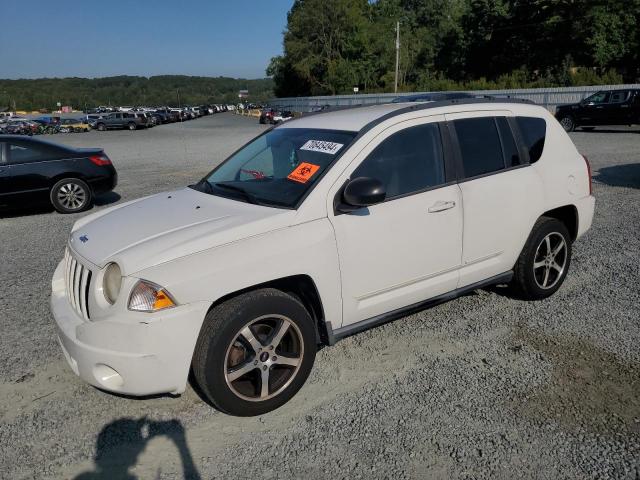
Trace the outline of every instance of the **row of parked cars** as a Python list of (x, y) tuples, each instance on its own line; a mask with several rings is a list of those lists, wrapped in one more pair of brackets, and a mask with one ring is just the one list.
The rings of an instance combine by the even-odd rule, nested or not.
[(199, 105), (201, 106), (169, 107), (100, 107), (90, 110), (81, 118), (63, 118), (51, 115), (43, 115), (37, 118), (28, 118), (5, 114), (0, 115), (0, 134), (27, 135), (86, 132), (93, 129), (104, 131), (110, 129), (125, 129), (134, 130), (153, 127), (157, 125), (195, 119), (204, 116), (236, 109), (235, 105)]
[(68, 133), (88, 132), (92, 127), (86, 119), (64, 118), (43, 116), (35, 119), (31, 119), (20, 117), (12, 117), (0, 122), (0, 134), (25, 135)]
[(157, 125), (191, 120), (204, 116), (227, 111), (236, 108), (231, 105), (202, 105), (198, 106), (172, 107), (132, 107), (126, 106), (110, 109), (103, 107), (87, 112), (87, 119), (92, 127), (98, 130), (103, 131), (110, 129), (125, 129), (134, 130), (142, 128), (150, 128)]

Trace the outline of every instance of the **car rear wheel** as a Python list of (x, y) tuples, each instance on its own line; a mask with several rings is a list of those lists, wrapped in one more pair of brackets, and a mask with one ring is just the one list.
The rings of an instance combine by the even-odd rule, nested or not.
[(575, 127), (576, 127), (575, 122), (572, 117), (568, 116), (564, 116), (560, 121), (560, 123), (566, 132), (570, 132), (574, 131)]
[(207, 314), (196, 345), (192, 364), (195, 380), (206, 398), (217, 408), (226, 413), (239, 416), (251, 416), (260, 415), (278, 408), (294, 396), (306, 380), (313, 366), (316, 352), (315, 331), (312, 320), (304, 306), (294, 297), (275, 289), (262, 289), (243, 294), (227, 301), (213, 309)]
[(135, 123), (134, 122), (130, 122), (129, 124), (128, 122), (128, 129), (131, 130), (136, 130), (137, 127)]
[(57, 211), (61, 213), (75, 213), (83, 211), (90, 206), (92, 199), (92, 192), (88, 185), (83, 181), (79, 179), (70, 178), (58, 181), (51, 190), (50, 198), (52, 204)]
[(548, 297), (557, 291), (565, 280), (570, 265), (572, 248), (570, 235), (565, 225), (557, 219), (542, 216), (536, 223), (519, 257), (514, 270), (514, 278), (512, 282), (512, 287), (521, 298), (529, 300), (540, 300)]

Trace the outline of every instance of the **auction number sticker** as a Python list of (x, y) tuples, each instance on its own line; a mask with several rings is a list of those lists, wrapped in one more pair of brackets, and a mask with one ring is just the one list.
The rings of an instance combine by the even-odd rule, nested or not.
[(317, 152), (330, 154), (335, 155), (343, 146), (343, 144), (328, 141), (312, 140), (308, 140), (299, 150), (304, 150)]
[(315, 173), (319, 170), (320, 166), (305, 162), (300, 164), (289, 174), (287, 178), (294, 181), (301, 183), (307, 183)]

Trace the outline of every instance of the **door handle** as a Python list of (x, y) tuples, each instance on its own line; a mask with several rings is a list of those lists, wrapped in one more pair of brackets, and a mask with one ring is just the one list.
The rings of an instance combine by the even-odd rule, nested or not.
[(435, 213), (447, 210), (455, 207), (455, 201), (437, 201), (437, 202), (432, 205), (432, 206), (428, 208), (428, 212), (431, 213)]

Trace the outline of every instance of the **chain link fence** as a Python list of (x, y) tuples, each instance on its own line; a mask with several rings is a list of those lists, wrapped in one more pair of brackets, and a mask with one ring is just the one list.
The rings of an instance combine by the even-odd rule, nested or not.
[[(555, 88), (488, 90), (468, 91), (477, 95), (488, 95), (499, 98), (517, 98), (530, 100), (537, 104), (544, 106), (554, 113), (556, 105), (578, 102), (582, 99), (600, 90), (640, 88), (640, 84), (627, 84), (623, 85), (606, 85), (575, 87)], [(422, 94), (433, 92), (404, 92), (400, 94), (387, 93), (375, 94), (362, 94), (327, 96), (275, 98), (269, 101), (268, 105), (274, 108), (296, 112), (309, 112), (324, 106), (348, 106), (368, 104), (380, 104), (390, 102), (398, 96)]]

